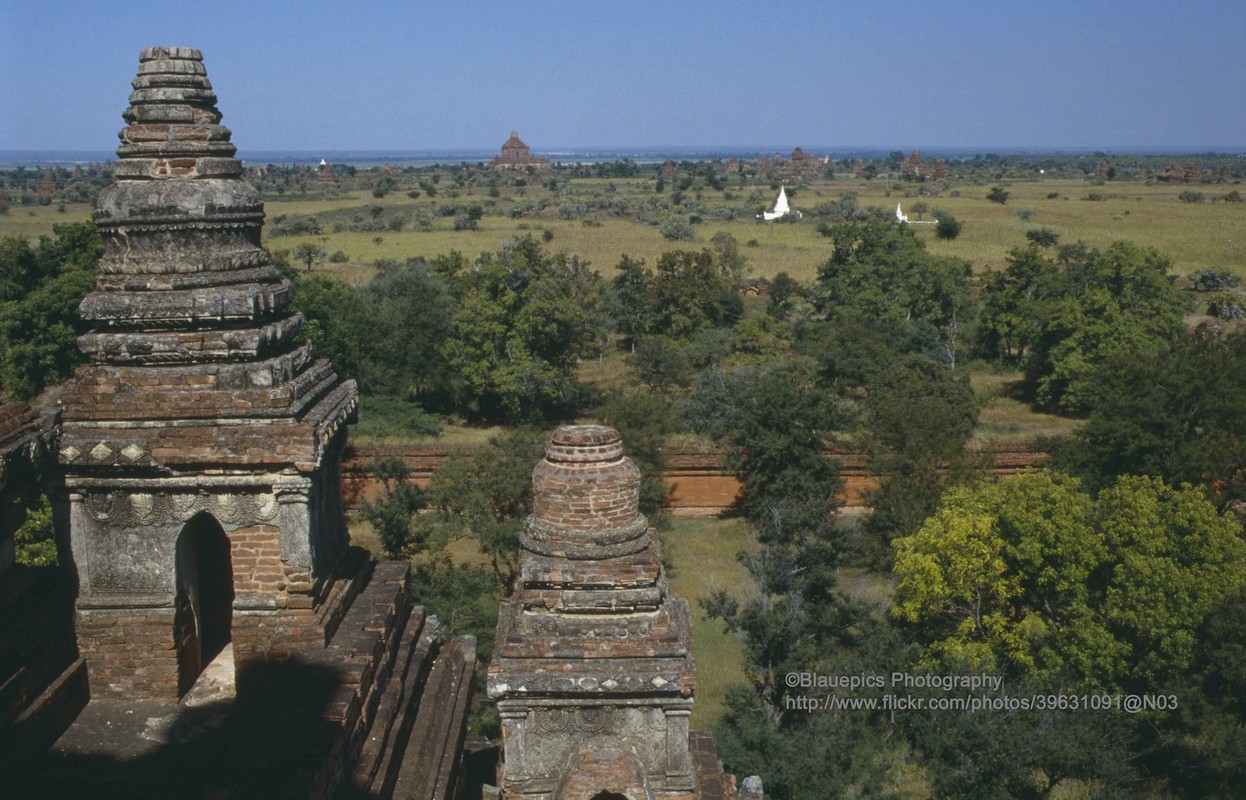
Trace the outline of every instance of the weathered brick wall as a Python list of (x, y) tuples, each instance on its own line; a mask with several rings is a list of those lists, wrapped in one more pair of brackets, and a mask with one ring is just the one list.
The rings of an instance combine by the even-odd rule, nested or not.
[(174, 608), (130, 609), (79, 608), (76, 617), (79, 650), (89, 665), (88, 674), (92, 698), (115, 697), (131, 699), (166, 699), (174, 702), (178, 697), (178, 663), (174, 634)]
[(593, 797), (602, 792), (621, 795), (629, 800), (646, 800), (650, 795), (646, 788), (643, 770), (634, 757), (615, 748), (580, 751), (573, 759), (564, 781), (556, 790), (553, 800), (579, 800)]
[(273, 525), (258, 524), (228, 532), (235, 595), (252, 594), (283, 595), (288, 587), (286, 571), (280, 557), (280, 529)]
[[(666, 509), (675, 516), (712, 517), (727, 513), (732, 507), (742, 487), (738, 478), (724, 467), (724, 458), (722, 452), (672, 451), (667, 453), (667, 467), (662, 477), (670, 491)], [(425, 485), (430, 475), (448, 459), (454, 450), (440, 445), (354, 445), (347, 448), (342, 473), (342, 489), (347, 506), (354, 507), (365, 500), (375, 499), (384, 486), (367, 471), (374, 458), (388, 456), (400, 458), (409, 469), (416, 484)], [(839, 499), (849, 508), (863, 508), (867, 491), (877, 487), (879, 478), (871, 472), (865, 453), (833, 451), (828, 453), (839, 461), (844, 488)], [(991, 469), (998, 479), (1025, 469), (1040, 467), (1049, 458), (1046, 453), (1023, 450), (1001, 450), (991, 455)]]

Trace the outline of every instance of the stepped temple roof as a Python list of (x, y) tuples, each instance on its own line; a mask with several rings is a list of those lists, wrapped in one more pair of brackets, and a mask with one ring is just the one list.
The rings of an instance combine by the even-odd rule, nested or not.
[(490, 161), (490, 168), (497, 170), (539, 170), (548, 167), (550, 162), (548, 158), (532, 155), (530, 148), (519, 138), (517, 132), (512, 130), (508, 139), (502, 146), (500, 154)]

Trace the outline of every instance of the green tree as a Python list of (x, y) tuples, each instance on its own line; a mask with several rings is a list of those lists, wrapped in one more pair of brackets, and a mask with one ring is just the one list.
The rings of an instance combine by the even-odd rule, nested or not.
[(373, 528), (387, 557), (393, 559), (407, 559), (427, 549), (429, 541), (429, 529), (419, 522), (417, 514), (425, 505), (425, 495), (422, 489), (412, 481), (404, 463), (397, 456), (377, 460), (369, 467), (369, 472), (382, 482), (383, 489), (376, 501), (366, 501), (360, 507), (361, 515)]
[[(286, 272), (293, 285), (292, 309), (301, 312), (304, 318), (304, 332), (314, 345), (317, 354), (328, 358), (341, 375), (360, 378), (367, 369), (368, 351), (372, 344), (372, 315), (362, 295), (341, 283), (324, 275)], [(365, 379), (363, 390), (370, 391)]]
[(32, 567), (57, 565), (58, 558), (52, 509), (47, 495), (39, 491), (36, 501), (27, 508), (25, 518), (20, 526), (14, 531), (15, 559), (18, 564)]
[(1166, 348), (1168, 341), (1183, 329), (1183, 316), (1188, 304), (1169, 272), (1172, 264), (1155, 250), (1119, 241), (1103, 251), (1079, 245), (1063, 247), (1054, 259), (1033, 246), (1011, 252), (1006, 270), (989, 276), (978, 342), (983, 349), (1022, 365), (1040, 403), (1067, 411), (1085, 411), (1091, 399), (1088, 381), (1093, 367), (1115, 354), (1131, 352), (1155, 354)]
[(742, 313), (742, 304), (735, 286), (720, 271), (711, 252), (704, 249), (700, 252), (686, 251), (667, 251), (660, 256), (649, 289), (648, 331), (682, 340), (691, 337), (705, 328), (731, 324)]
[(420, 398), (427, 402), (444, 404), (448, 396), (451, 379), (442, 346), (450, 334), (451, 295), (445, 284), (422, 262), (384, 271), (362, 287), (360, 293), (367, 310), (368, 345), (364, 351), (361, 383), (368, 393)]
[(732, 366), (769, 363), (782, 358), (790, 351), (793, 336), (790, 327), (761, 309), (744, 313), (732, 330), (731, 348), (732, 352), (728, 359), (728, 364)]
[(999, 185), (991, 189), (986, 196), (989, 201), (1000, 204), (1006, 204), (1009, 197), (1009, 192)]
[(874, 550), (864, 554), (868, 562), (881, 567), (889, 566), (891, 554), (890, 542), (896, 537), (912, 535), (936, 509), (945, 486), (967, 476), (969, 465), (965, 448), (977, 423), (978, 409), (967, 375), (953, 373), (946, 367), (920, 355), (903, 356), (871, 378), (864, 401), (866, 441), (872, 470), (881, 476), (878, 488), (870, 492), (866, 500), (872, 511), (866, 525)]
[(616, 268), (616, 274), (611, 283), (612, 290), (610, 310), (615, 329), (623, 335), (634, 353), (638, 338), (648, 333), (650, 324), (650, 297), (653, 280), (652, 271), (647, 268), (643, 260), (635, 260), (624, 254)]
[(664, 239), (675, 241), (690, 241), (696, 238), (692, 227), (686, 216), (670, 216), (660, 224), (659, 231)]
[(102, 252), (102, 245), (94, 226), (88, 222), (54, 225), (54, 237), (42, 237), (33, 249), (23, 241), (11, 238), (0, 243), (0, 290), (4, 298), (0, 310), (0, 388), (10, 397), (24, 399), (35, 395), (48, 383), (68, 376), (79, 361), (76, 338), (88, 328), (78, 314), (78, 305), (93, 287), (97, 262)]
[(1040, 247), (1052, 247), (1058, 244), (1059, 238), (1058, 234), (1054, 230), (1044, 227), (1026, 231), (1026, 239)]
[(292, 257), (297, 261), (304, 264), (306, 272), (310, 272), (314, 263), (319, 263), (323, 261), (326, 255), (323, 248), (312, 243), (304, 242), (295, 246), (292, 252)]
[(1106, 360), (1088, 376), (1089, 420), (1073, 437), (1056, 448), (1056, 462), (1083, 477), (1091, 486), (1101, 486), (1118, 476), (1134, 473), (1158, 476), (1174, 486), (1185, 482), (1203, 486), (1219, 510), (1246, 499), (1246, 332), (1219, 337), (1201, 330), (1183, 334), (1157, 354), (1122, 352)]
[(1124, 477), (1093, 499), (1076, 480), (1058, 473), (1043, 472), (1013, 477), (997, 484), (950, 489), (937, 511), (915, 535), (895, 540), (897, 585), (894, 618), (919, 625), (930, 664), (977, 666), (1040, 679), (1065, 679), (1082, 686), (1139, 690), (1156, 689), (1191, 667), (1197, 632), (1213, 608), (1242, 587), (1246, 552), (1238, 522), (1220, 514), (1193, 488), (1174, 489), (1151, 477)]
[(713, 369), (699, 375), (692, 394), (681, 402), (680, 411), (686, 425), (694, 431), (705, 432), (728, 447), (728, 467), (742, 476), (741, 509), (758, 524), (779, 516), (795, 525), (794, 533), (784, 533), (784, 537), (798, 536), (803, 528), (816, 529), (825, 524), (840, 484), (836, 462), (823, 453), (832, 433), (844, 424), (844, 411), (813, 379), (812, 365), (802, 359), (730, 370)]
[(822, 232), (832, 240), (834, 251), (831, 259), (819, 267), (819, 282), (822, 292), (821, 305), (831, 320), (849, 314), (879, 325), (898, 329), (917, 323), (928, 323), (938, 329), (949, 364), (955, 364), (966, 331), (972, 326), (976, 312), (970, 280), (971, 268), (962, 260), (933, 258), (908, 225), (875, 219), (864, 223), (846, 223), (822, 228)]
[(532, 509), (532, 489), (531, 478), (533, 467), (543, 456), (546, 437), (543, 432), (529, 428), (516, 428), (492, 438), (487, 447), (456, 453), (431, 476), (427, 487), (430, 506), (439, 513), (439, 525), (447, 538), (469, 536), (475, 540), (482, 554), (487, 558), (502, 595), (508, 595), (518, 574), (518, 542), (524, 521)]
[(579, 360), (600, 351), (605, 333), (601, 278), (576, 259), (562, 254), (551, 256), (529, 236), (494, 254), (484, 254), (474, 269), (456, 282), (456, 304), (443, 350), (451, 369), (461, 380), (467, 395), (464, 408), (475, 417), (512, 420), (546, 418), (566, 412), (575, 402), (577, 387), (574, 371)]
[(747, 259), (741, 251), (737, 239), (726, 231), (718, 231), (711, 238), (711, 243), (715, 258), (721, 272), (732, 280), (739, 281), (747, 274)]
[(959, 220), (951, 213), (943, 210), (936, 210), (934, 214), (936, 221), (936, 226), (935, 230), (937, 238), (950, 241), (958, 238), (963, 228), (963, 223)]

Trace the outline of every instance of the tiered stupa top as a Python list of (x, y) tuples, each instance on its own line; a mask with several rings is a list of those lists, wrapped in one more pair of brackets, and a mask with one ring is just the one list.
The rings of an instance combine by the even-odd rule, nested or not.
[(89, 361), (66, 387), (62, 463), (80, 468), (122, 466), (199, 469), (211, 465), (267, 469), (284, 463), (303, 471), (316, 468), (324, 448), (354, 412), (357, 399), (353, 381), (342, 382), (325, 359), (316, 360), (302, 333), (303, 317), (289, 310), (291, 288), (271, 264), (259, 241), (265, 212), (259, 194), (245, 182), (198, 49), (155, 46), (142, 51), (114, 169), (116, 182), (101, 193), (94, 216), (105, 246), (95, 291), (82, 301), (79, 314), (95, 327), (78, 341)]

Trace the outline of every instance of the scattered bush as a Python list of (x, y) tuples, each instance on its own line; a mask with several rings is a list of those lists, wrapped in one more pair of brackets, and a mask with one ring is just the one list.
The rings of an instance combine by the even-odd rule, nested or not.
[(1225, 320), (1233, 320), (1246, 319), (1246, 297), (1239, 294), (1228, 292), (1222, 292), (1209, 298), (1207, 309), (1208, 314), (1217, 318)]
[(1212, 269), (1195, 272), (1188, 276), (1187, 283), (1190, 289), (1197, 292), (1217, 292), (1235, 288), (1240, 285), (1240, 279), (1226, 270), (1220, 269)]
[(960, 235), (962, 228), (962, 223), (954, 217), (951, 213), (944, 211), (935, 211), (936, 225), (936, 235), (941, 239), (948, 240), (952, 240), (956, 238)]
[(685, 241), (692, 240), (694, 236), (693, 228), (686, 218), (675, 216), (667, 218), (660, 226), (659, 231), (662, 236), (668, 240), (677, 241)]
[(1041, 247), (1047, 247), (1057, 245), (1059, 238), (1058, 234), (1054, 230), (1045, 227), (1030, 230), (1026, 232), (1026, 238), (1031, 242)]

